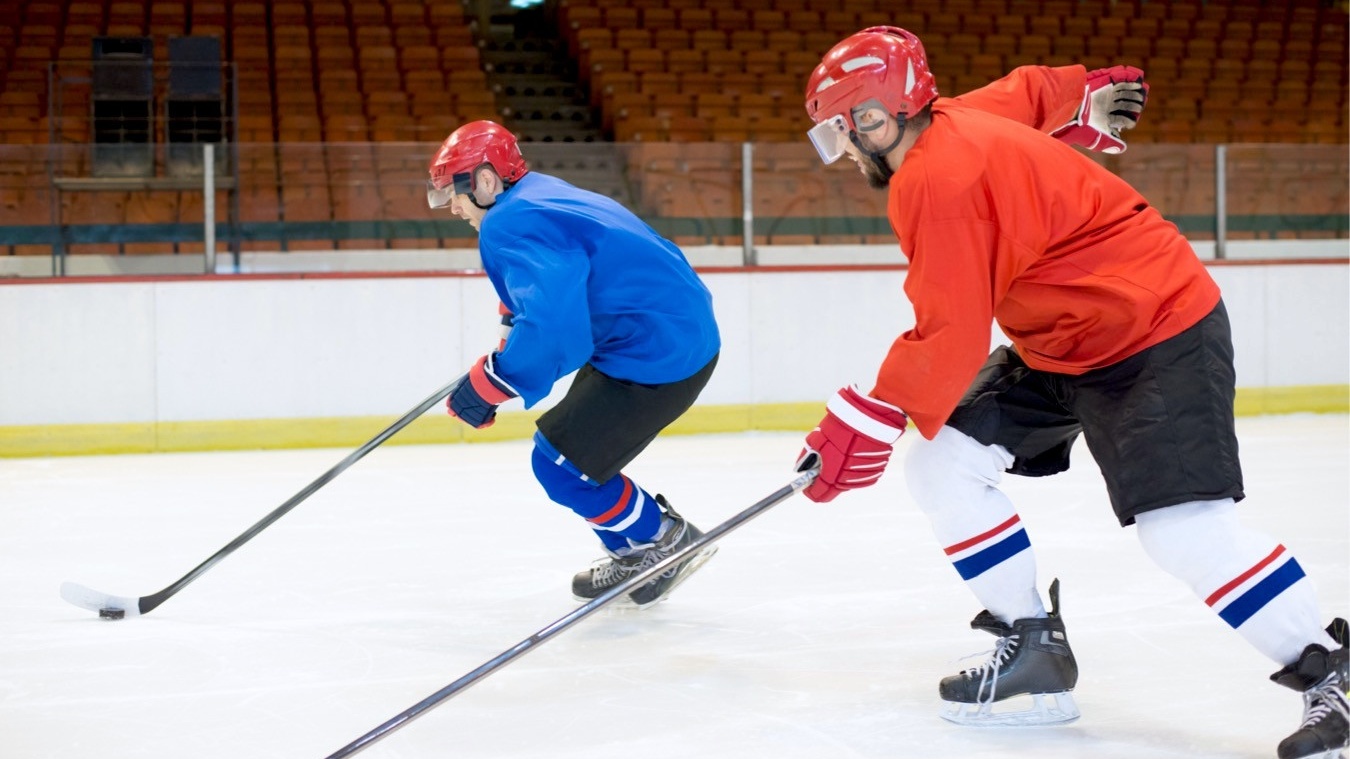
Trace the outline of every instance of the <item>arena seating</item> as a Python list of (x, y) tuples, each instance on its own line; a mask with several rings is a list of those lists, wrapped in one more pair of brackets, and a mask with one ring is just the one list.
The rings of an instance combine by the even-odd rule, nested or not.
[[(608, 138), (636, 145), (632, 161), (645, 168), (635, 198), (646, 213), (738, 215), (739, 187), (673, 168), (693, 164), (727, 170), (739, 159), (725, 145), (742, 142), (783, 143), (782, 154), (759, 167), (769, 172), (755, 204), (771, 211), (790, 207), (822, 181), (842, 208), (871, 208), (873, 197), (854, 197), (852, 186), (794, 171), (807, 122), (801, 106), (803, 80), (824, 52), (843, 36), (870, 25), (900, 25), (921, 34), (943, 94), (960, 94), (1023, 64), (1139, 65), (1154, 84), (1146, 117), (1130, 136), (1131, 144), (1347, 143), (1347, 19), (1345, 2), (1221, 0), (558, 0), (554, 17)], [(94, 36), (151, 37), (158, 52), (179, 35), (216, 36), (236, 73), (240, 221), (261, 224), (428, 219), (418, 197), (427, 146), (467, 120), (501, 117), (466, 6), (455, 0), (171, 0), (144, 4), (124, 0), (19, 0), (0, 5), (0, 225), (31, 224), (52, 216), (42, 176), (21, 146), (88, 143), (86, 102), (55, 102), (49, 89), (48, 64), (87, 64)], [(126, 191), (62, 196), (61, 217), (65, 224), (188, 223), (200, 219), (200, 193)], [(284, 241), (286, 249), (384, 246), (386, 239), (320, 234)], [(72, 252), (193, 252), (193, 242), (78, 244)], [(11, 245), (0, 253), (48, 253), (48, 245)], [(1139, 182), (1178, 185), (1163, 171), (1139, 176)], [(399, 245), (457, 244), (435, 237)], [(828, 203), (796, 212), (832, 214)], [(274, 238), (244, 244), (274, 250)], [(776, 238), (797, 239), (791, 228)]]
[[(1014, 67), (1025, 64), (1106, 66), (1124, 62), (1145, 69), (1155, 83), (1149, 117), (1132, 136), (1134, 142), (1346, 142), (1346, 10), (1319, 2), (1263, 3), (1256, 0), (1182, 0), (1175, 2), (1124, 0), (768, 0), (722, 4), (681, 1), (563, 0), (557, 17), (591, 86), (592, 98), (618, 141), (737, 139), (759, 119), (791, 119), (799, 129), (770, 131), (756, 140), (795, 139), (806, 126), (800, 90), (806, 75), (825, 51), (844, 36), (868, 25), (891, 24), (920, 33), (943, 93), (956, 95), (987, 83)], [(707, 121), (702, 129), (688, 129), (678, 119), (700, 113), (699, 96), (709, 92), (731, 97), (730, 112), (740, 120)], [(770, 93), (772, 103), (757, 99)]]

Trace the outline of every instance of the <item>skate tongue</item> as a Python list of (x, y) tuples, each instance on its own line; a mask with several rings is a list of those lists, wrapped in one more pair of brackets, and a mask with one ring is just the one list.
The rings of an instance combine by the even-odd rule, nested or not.
[(1012, 632), (1011, 626), (1005, 623), (1000, 620), (987, 610), (983, 610), (971, 621), (970, 625), (972, 629), (983, 631), (999, 637), (1008, 637)]
[(1309, 644), (1304, 650), (1298, 660), (1270, 676), (1273, 682), (1296, 691), (1306, 691), (1331, 674), (1336, 674), (1331, 661), (1332, 653), (1319, 644)]

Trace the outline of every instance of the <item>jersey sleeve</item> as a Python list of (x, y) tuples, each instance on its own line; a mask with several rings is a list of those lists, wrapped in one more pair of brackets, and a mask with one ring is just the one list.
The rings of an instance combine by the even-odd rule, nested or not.
[(929, 223), (910, 243), (918, 253), (912, 256), (904, 287), (915, 313), (915, 326), (896, 338), (881, 365), (872, 395), (903, 409), (925, 437), (932, 438), (954, 410), (989, 353), (992, 340), (994, 289), (998, 273), (993, 254), (999, 243), (993, 225), (967, 222)]
[(493, 248), (492, 278), (506, 307), (514, 314), (511, 331), (496, 359), (497, 372), (520, 393), (527, 408), (546, 397), (558, 379), (581, 367), (591, 356), (593, 349), (586, 285), (589, 275), (589, 260), (584, 251), (547, 248), (526, 237), (516, 237)]
[(1050, 132), (1062, 126), (1074, 118), (1083, 101), (1086, 84), (1086, 69), (1081, 64), (1061, 67), (1029, 66), (1018, 67), (1005, 76), (985, 86), (953, 98), (965, 105), (1028, 125), (1043, 132)]

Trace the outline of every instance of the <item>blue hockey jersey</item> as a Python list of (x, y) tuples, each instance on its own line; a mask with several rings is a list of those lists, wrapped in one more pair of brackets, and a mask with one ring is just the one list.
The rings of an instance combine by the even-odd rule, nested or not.
[(557, 380), (589, 362), (607, 376), (643, 384), (663, 384), (685, 379), (707, 364), (721, 348), (710, 294), (677, 247), (612, 199), (576, 187), (560, 179), (531, 171), (501, 196), (481, 221), (479, 247), (483, 266), (500, 299), (514, 315), (514, 326), (496, 361), (496, 372), (519, 392), (528, 408), (546, 396)]

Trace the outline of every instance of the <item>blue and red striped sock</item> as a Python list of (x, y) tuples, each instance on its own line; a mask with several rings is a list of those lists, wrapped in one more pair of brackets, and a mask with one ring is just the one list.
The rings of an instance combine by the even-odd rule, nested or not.
[(1317, 643), (1333, 649), (1338, 645), (1325, 633), (1313, 585), (1289, 550), (1269, 536), (1246, 527), (1238, 521), (1233, 499), (1197, 501), (1146, 512), (1137, 517), (1139, 538), (1149, 556), (1166, 571), (1184, 582), (1225, 622), (1270, 659), (1283, 667), (1297, 660), (1308, 643)]
[(536, 434), (532, 462), (535, 476), (553, 501), (567, 507), (585, 519), (610, 551), (618, 551), (629, 547), (629, 541), (636, 543), (650, 542), (658, 533), (662, 519), (660, 509), (653, 497), (622, 473), (603, 483), (596, 483), (554, 450), (541, 435)]

